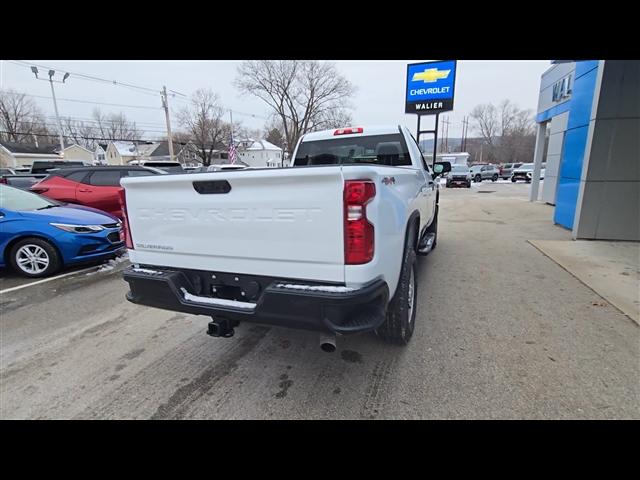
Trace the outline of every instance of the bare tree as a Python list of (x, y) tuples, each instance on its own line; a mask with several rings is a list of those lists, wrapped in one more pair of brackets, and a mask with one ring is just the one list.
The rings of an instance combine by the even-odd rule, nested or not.
[[(199, 89), (192, 95), (190, 105), (179, 111), (177, 116), (179, 123), (186, 131), (197, 148), (203, 165), (207, 166), (211, 164), (213, 153), (217, 150), (224, 148), (231, 135), (231, 125), (223, 120), (225, 110), (220, 104), (219, 96), (209, 89)], [(239, 131), (239, 127), (234, 125), (234, 132)]]
[(470, 114), (474, 122), (474, 130), (480, 134), (483, 152), (482, 156), (484, 160), (494, 163), (515, 162), (519, 161), (528, 162), (532, 161), (535, 139), (533, 114), (531, 110), (523, 110), (507, 99), (502, 101), (496, 108), (492, 103), (477, 105)]
[(91, 150), (95, 149), (97, 145), (97, 140), (94, 139), (98, 137), (95, 125), (91, 123), (75, 120), (70, 117), (63, 117), (61, 120), (63, 132), (63, 135), (72, 142)]
[(478, 105), (471, 111), (470, 116), (474, 122), (473, 127), (485, 141), (488, 145), (493, 145), (493, 141), (497, 134), (498, 130), (498, 124), (496, 108), (493, 104), (489, 103), (490, 104), (484, 104)]
[(356, 88), (337, 70), (335, 64), (327, 62), (286, 60), (274, 61), (244, 61), (238, 69), (238, 76), (234, 83), (241, 92), (248, 93), (260, 98), (272, 108), (282, 127), (286, 150), (292, 152), (299, 138), (307, 132), (334, 126), (337, 120), (345, 120), (351, 118), (345, 113), (349, 102)]
[(135, 122), (129, 121), (124, 113), (117, 113), (103, 114), (97, 107), (93, 111), (93, 121), (95, 125), (95, 130), (99, 137), (105, 140), (135, 140), (141, 138), (145, 132), (138, 129)]
[(44, 135), (48, 134), (45, 120), (41, 111), (32, 99), (28, 98), (25, 94), (18, 93), (12, 90), (8, 90), (4, 92), (0, 92), (0, 140), (18, 142), (33, 142), (33, 135)]

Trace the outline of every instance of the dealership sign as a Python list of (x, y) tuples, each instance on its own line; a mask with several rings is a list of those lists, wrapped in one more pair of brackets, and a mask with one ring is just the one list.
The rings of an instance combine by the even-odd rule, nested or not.
[(405, 113), (433, 114), (453, 110), (456, 69), (456, 60), (449, 61), (427, 62), (407, 65), (406, 96)]

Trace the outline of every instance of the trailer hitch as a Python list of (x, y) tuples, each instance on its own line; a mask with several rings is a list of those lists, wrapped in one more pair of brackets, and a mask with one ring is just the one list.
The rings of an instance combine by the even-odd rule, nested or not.
[(238, 321), (230, 320), (222, 318), (216, 318), (212, 317), (212, 321), (208, 323), (207, 334), (213, 337), (218, 337), (229, 338), (234, 335), (234, 327), (238, 327), (239, 323)]

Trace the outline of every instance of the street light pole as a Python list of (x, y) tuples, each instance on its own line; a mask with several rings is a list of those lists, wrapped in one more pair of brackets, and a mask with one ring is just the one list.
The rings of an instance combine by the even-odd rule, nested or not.
[[(55, 112), (58, 129), (60, 146), (60, 155), (63, 156), (64, 154), (64, 143), (63, 132), (58, 110), (54, 87), (53, 83), (53, 76), (57, 73), (53, 70), (49, 70), (48, 72), (54, 106), (54, 110)], [(41, 80), (46, 80), (38, 78), (38, 70), (36, 66), (31, 66), (31, 70), (34, 74), (36, 79)], [(61, 83), (65, 83), (67, 78), (71, 75), (69, 73), (65, 73)]]
[(55, 91), (52, 79), (54, 71), (52, 69), (49, 73), (50, 79), (49, 78), (51, 88), (54, 105), (54, 108), (58, 127), (59, 133), (59, 138), (61, 150), (60, 153), (62, 156), (64, 153), (64, 142), (61, 123), (57, 106), (57, 103), (55, 95)]

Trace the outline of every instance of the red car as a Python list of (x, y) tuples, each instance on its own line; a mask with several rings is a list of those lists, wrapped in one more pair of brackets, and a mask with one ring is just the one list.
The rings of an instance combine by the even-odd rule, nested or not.
[(77, 204), (92, 207), (109, 213), (122, 219), (122, 213), (120, 208), (119, 193), (122, 188), (119, 182), (122, 177), (131, 176), (143, 176), (166, 173), (159, 170), (145, 167), (129, 166), (108, 166), (103, 167), (75, 167), (53, 170), (46, 178), (30, 187), (31, 191), (61, 202)]

